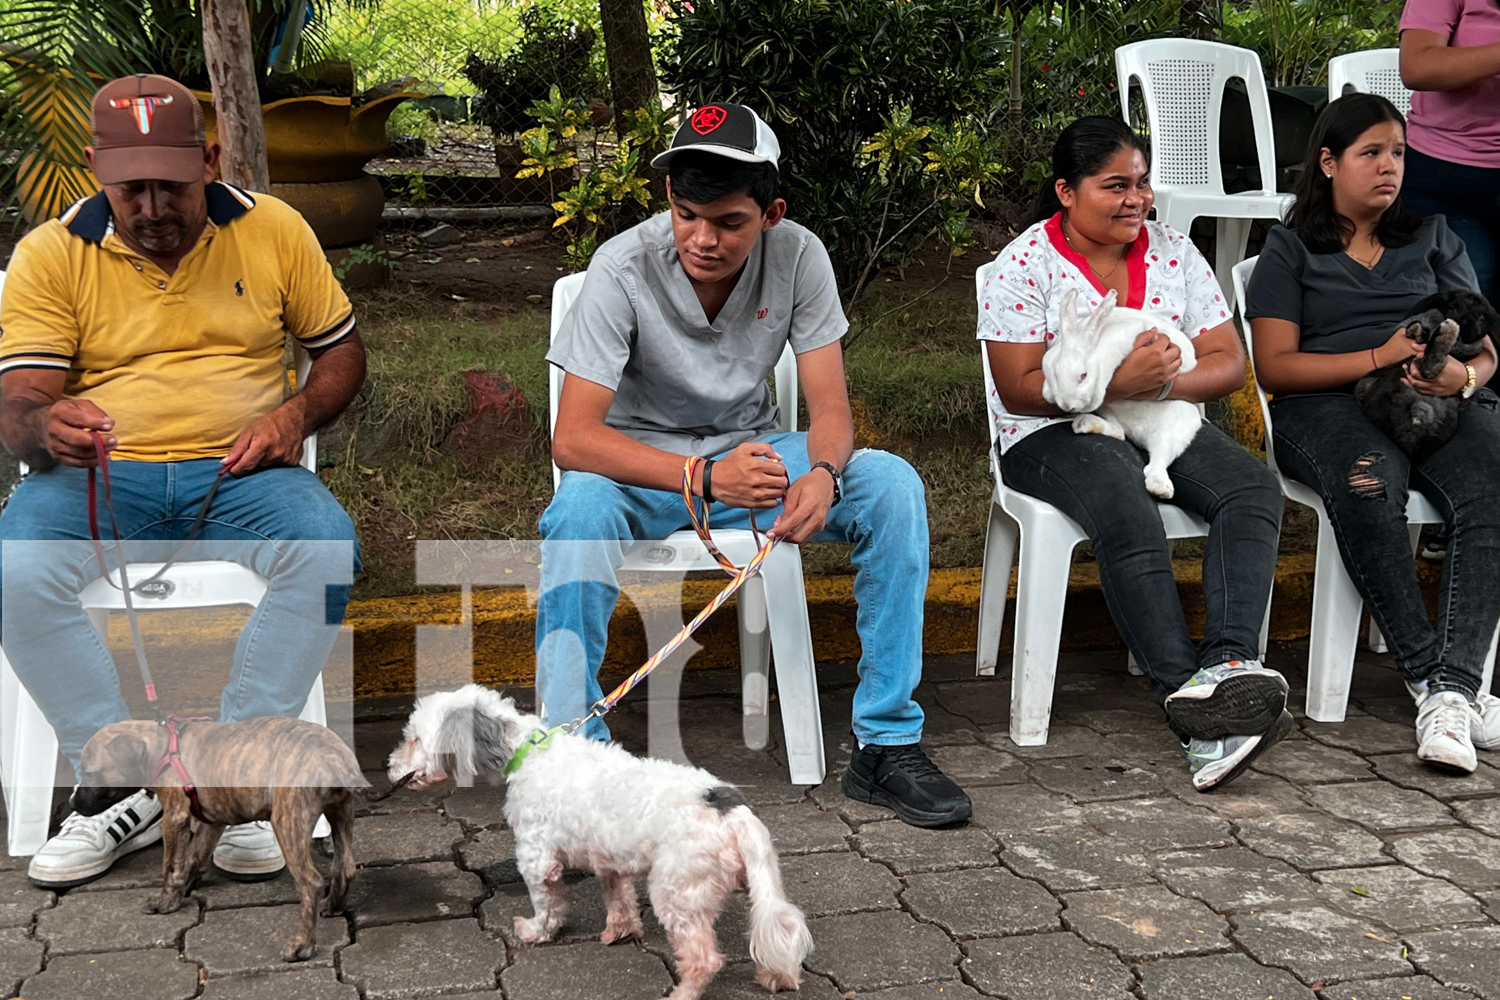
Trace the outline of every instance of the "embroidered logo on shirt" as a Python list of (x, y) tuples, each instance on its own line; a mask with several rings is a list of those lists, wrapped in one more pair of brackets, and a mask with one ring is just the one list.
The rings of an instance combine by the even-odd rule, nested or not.
[(169, 95), (160, 96), (125, 98), (111, 99), (110, 104), (113, 109), (129, 109), (141, 134), (145, 135), (150, 133), (155, 113), (158, 107), (172, 103), (173, 97)]
[(766, 308), (760, 308), (757, 313), (757, 319), (764, 320), (767, 316), (770, 311)]
[(244, 288), (241, 280), (237, 280), (235, 284), (235, 291), (237, 296), (243, 296), (244, 292)]

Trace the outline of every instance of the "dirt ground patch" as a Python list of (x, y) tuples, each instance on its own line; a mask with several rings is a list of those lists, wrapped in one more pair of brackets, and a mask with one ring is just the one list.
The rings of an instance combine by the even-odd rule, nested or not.
[(446, 245), (430, 246), (420, 236), (437, 225), (427, 223), (383, 229), (381, 236), (392, 264), (391, 285), (409, 287), (442, 302), (469, 301), (519, 310), (533, 298), (533, 305), (549, 301), (552, 284), (565, 273), (562, 263), (564, 241), (541, 225), (521, 223), (448, 224), (458, 241)]
[[(547, 223), (449, 223), (458, 241), (432, 248), (420, 236), (438, 224), (426, 222), (383, 228), (381, 237), (392, 264), (391, 282), (429, 294), (433, 299), (452, 301), (464, 300), (518, 309), (528, 304), (528, 297), (541, 296), (540, 304), (550, 301), (551, 286), (566, 271), (562, 262), (566, 240)], [(900, 286), (914, 293), (932, 290), (933, 295), (972, 296), (973, 272), (1010, 239), (1010, 231), (1001, 224), (979, 224), (980, 246), (952, 259), (945, 247), (934, 245), (922, 250), (903, 269), (887, 268), (876, 278), (876, 288)]]

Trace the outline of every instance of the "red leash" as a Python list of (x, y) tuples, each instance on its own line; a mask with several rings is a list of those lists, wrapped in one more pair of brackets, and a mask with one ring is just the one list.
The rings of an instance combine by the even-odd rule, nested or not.
[[(167, 731), (169, 746), (158, 763), (152, 779), (153, 786), (167, 770), (176, 773), (188, 798), (191, 816), (205, 823), (197, 788), (180, 756), (179, 741), (180, 730), (195, 722), (215, 721), (212, 717), (162, 716), (157, 694), (146, 658), (132, 596), (136, 592), (160, 580), (193, 541), (201, 529), (226, 470), (221, 469), (210, 488), (185, 541), (151, 577), (133, 586), (129, 583), (123, 541), (113, 506), (108, 454), (99, 431), (91, 431), (96, 457), (96, 467), (89, 467), (87, 503), (91, 537), (100, 571), (109, 585), (121, 591), (131, 631), (134, 648), (147, 699), (158, 724)], [(96, 478), (102, 482), (102, 501), (110, 521), (118, 563), (119, 583), (112, 581), (98, 521), (99, 492), (96, 487)]]
[(216, 721), (211, 717), (184, 717), (172, 715), (158, 721), (168, 734), (168, 747), (158, 764), (152, 778), (153, 786), (157, 785), (162, 775), (169, 769), (175, 771), (181, 783), (182, 790), (188, 798), (190, 814), (200, 822), (208, 822), (204, 816), (197, 788), (180, 756), (179, 741), (180, 726), (184, 730), (189, 723)]

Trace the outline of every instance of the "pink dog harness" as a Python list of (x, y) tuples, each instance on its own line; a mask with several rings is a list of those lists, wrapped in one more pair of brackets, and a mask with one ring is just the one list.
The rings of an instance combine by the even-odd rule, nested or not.
[(183, 717), (171, 714), (159, 723), (168, 733), (168, 747), (158, 764), (152, 778), (152, 786), (159, 785), (159, 778), (169, 770), (175, 771), (181, 783), (182, 789), (189, 801), (190, 814), (200, 822), (206, 823), (197, 789), (181, 758), (179, 744), (179, 731), (191, 723), (213, 721), (210, 717)]

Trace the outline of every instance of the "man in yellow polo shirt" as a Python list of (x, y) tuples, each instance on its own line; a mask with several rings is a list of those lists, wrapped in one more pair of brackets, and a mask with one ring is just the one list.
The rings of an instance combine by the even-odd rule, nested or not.
[[(303, 439), (343, 411), (365, 380), (365, 357), (351, 308), (307, 223), (275, 198), (215, 182), (220, 147), (205, 143), (201, 109), (189, 90), (164, 77), (140, 75), (106, 83), (93, 100), (93, 146), (84, 151), (103, 190), (29, 233), (14, 250), (0, 302), (0, 443), (31, 468), (0, 516), (3, 551), (3, 648), (21, 682), (47, 716), (76, 771), (83, 744), (103, 726), (130, 717), (111, 658), (76, 597), (101, 572), (89, 540), (88, 469), (95, 464), (94, 431), (109, 451), (114, 511), (131, 560), (165, 560), (179, 548), (202, 510), (203, 522), (187, 558), (239, 561), (269, 579), (269, 590), (244, 627), (220, 708), (220, 721), (298, 714), (336, 639), (357, 559), (353, 523), (315, 474), (299, 466)], [(72, 816), (32, 860), (29, 877), (40, 886), (60, 888), (97, 879), (118, 857), (159, 840), (160, 805), (144, 790), (95, 817)], [(268, 825), (248, 824), (227, 831), (214, 855), (217, 867), (242, 880), (275, 877), (284, 865)], [(289, 399), (283, 351), (289, 334), (314, 358), (306, 383)], [(100, 511), (103, 535), (112, 538), (109, 517)]]

